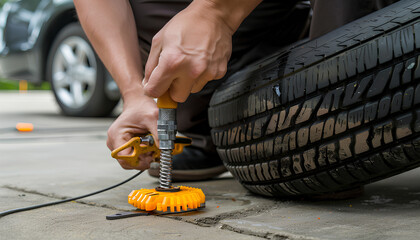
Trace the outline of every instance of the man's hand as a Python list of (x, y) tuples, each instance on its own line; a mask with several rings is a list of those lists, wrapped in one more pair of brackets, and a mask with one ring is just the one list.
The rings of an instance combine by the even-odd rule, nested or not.
[[(79, 19), (89, 39), (102, 60), (118, 85), (124, 101), (124, 111), (112, 125), (108, 131), (108, 136), (107, 145), (111, 151), (122, 145), (135, 136), (146, 134), (151, 132), (157, 140), (157, 126), (158, 110), (154, 100), (144, 95), (143, 87), (141, 81), (143, 78), (143, 73), (137, 36), (137, 31), (132, 9), (129, 0), (116, 1), (114, 0), (74, 0)], [(140, 157), (139, 165), (133, 167), (121, 160), (119, 160), (120, 165), (126, 169), (147, 169), (153, 157), (144, 155)], [(124, 151), (120, 154), (131, 154), (128, 152)]]
[[(156, 140), (157, 138), (157, 129), (158, 109), (155, 101), (151, 98), (144, 96), (142, 96), (134, 101), (124, 102), (124, 109), (122, 113), (114, 122), (109, 129), (108, 132), (107, 146), (111, 151), (123, 145), (133, 137), (147, 134), (150, 132)], [(123, 169), (134, 169), (143, 170), (148, 169), (151, 162), (153, 161), (152, 154), (140, 155), (138, 166), (130, 166), (123, 160), (117, 160)], [(127, 155), (131, 154), (128, 149), (119, 153), (122, 155)]]
[[(243, 20), (262, 0), (194, 0), (186, 9), (175, 16), (153, 39), (152, 47), (146, 67), (144, 82), (145, 89), (140, 81), (143, 77), (134, 17), (129, 0), (120, 1), (110, 0), (74, 0), (79, 19), (89, 39), (105, 65), (117, 83), (119, 87), (124, 100), (124, 111), (109, 129), (107, 144), (111, 151), (122, 145), (135, 136), (151, 133), (157, 141), (157, 129), (158, 110), (156, 104), (152, 98), (145, 96), (158, 97), (169, 90), (173, 101), (184, 102), (190, 93), (200, 91), (208, 81), (220, 78), (225, 75), (227, 63), (232, 50), (231, 43), (232, 35)], [(147, 169), (153, 157), (149, 156), (140, 156), (139, 166), (132, 167), (123, 161), (119, 160), (120, 165), (126, 169)], [(125, 151), (120, 154), (130, 154)]]
[(225, 74), (227, 69), (227, 64), (231, 54), (232, 48), (232, 35), (234, 31), (226, 23), (217, 13), (212, 14), (212, 9), (209, 4), (197, 3), (194, 1), (184, 10), (179, 13), (174, 17), (157, 33), (153, 39), (151, 49), (145, 70), (145, 77), (143, 81), (145, 93), (152, 97), (159, 97), (169, 89), (172, 99), (177, 102), (184, 102), (191, 93), (199, 92), (206, 84), (209, 81), (222, 78)]

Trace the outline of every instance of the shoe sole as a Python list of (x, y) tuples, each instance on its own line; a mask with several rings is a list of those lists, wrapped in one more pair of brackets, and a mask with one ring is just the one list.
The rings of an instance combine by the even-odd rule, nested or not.
[[(179, 181), (197, 181), (210, 179), (215, 177), (225, 172), (227, 172), (227, 169), (222, 165), (223, 166), (218, 166), (216, 167), (197, 170), (172, 170), (172, 181), (176, 182)], [(150, 168), (148, 171), (149, 175), (153, 177), (159, 178), (159, 176), (160, 168)]]

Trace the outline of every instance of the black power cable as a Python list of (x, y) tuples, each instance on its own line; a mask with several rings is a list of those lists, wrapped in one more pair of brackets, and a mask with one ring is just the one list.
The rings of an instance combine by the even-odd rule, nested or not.
[(140, 171), (133, 176), (124, 181), (117, 184), (101, 190), (91, 193), (76, 197), (62, 200), (48, 203), (31, 206), (22, 208), (13, 209), (1, 212), (0, 213), (0, 218), (10, 214), (26, 211), (39, 208), (55, 205), (64, 203), (77, 200), (84, 198), (104, 192), (112, 189), (122, 185), (130, 181), (140, 175), (144, 171)]

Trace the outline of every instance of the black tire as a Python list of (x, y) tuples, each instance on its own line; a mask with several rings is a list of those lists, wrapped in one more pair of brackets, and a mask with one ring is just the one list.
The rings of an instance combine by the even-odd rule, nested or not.
[(270, 196), (287, 196), (314, 195), (350, 189), (400, 173), (419, 166), (420, 160), (420, 2), (416, 0), (404, 0), (342, 27), (322, 37), (279, 52), (273, 56), (258, 62), (231, 76), (214, 94), (210, 104), (209, 117), (213, 140), (227, 168), (246, 188), (255, 193)]
[[(109, 74), (90, 44), (80, 24), (78, 23), (71, 23), (62, 28), (55, 39), (48, 54), (47, 67), (46, 71), (47, 73), (47, 80), (51, 83), (55, 98), (63, 113), (68, 116), (89, 117), (95, 117), (106, 116), (110, 114), (120, 99), (118, 96), (112, 96), (106, 88), (111, 80), (109, 78)], [(65, 99), (58, 94), (53, 81), (53, 67), (54, 61), (57, 61), (56, 53), (61, 44), (72, 37), (78, 37), (86, 42), (89, 47), (93, 52), (94, 56), (94, 63), (96, 67), (96, 79), (94, 88), (90, 97), (87, 97), (87, 101), (77, 106), (72, 106), (65, 101)]]

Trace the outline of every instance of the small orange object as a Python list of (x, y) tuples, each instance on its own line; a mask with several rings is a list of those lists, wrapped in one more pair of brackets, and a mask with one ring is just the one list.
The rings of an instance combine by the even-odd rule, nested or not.
[(216, 207), (219, 208), (219, 206)]
[(320, 218), (317, 219), (320, 220)]
[(16, 125), (16, 129), (20, 132), (32, 132), (34, 128), (33, 124), (31, 123), (17, 123)]
[(25, 80), (20, 80), (19, 83), (19, 92), (22, 93), (27, 92), (28, 88), (28, 82)]

